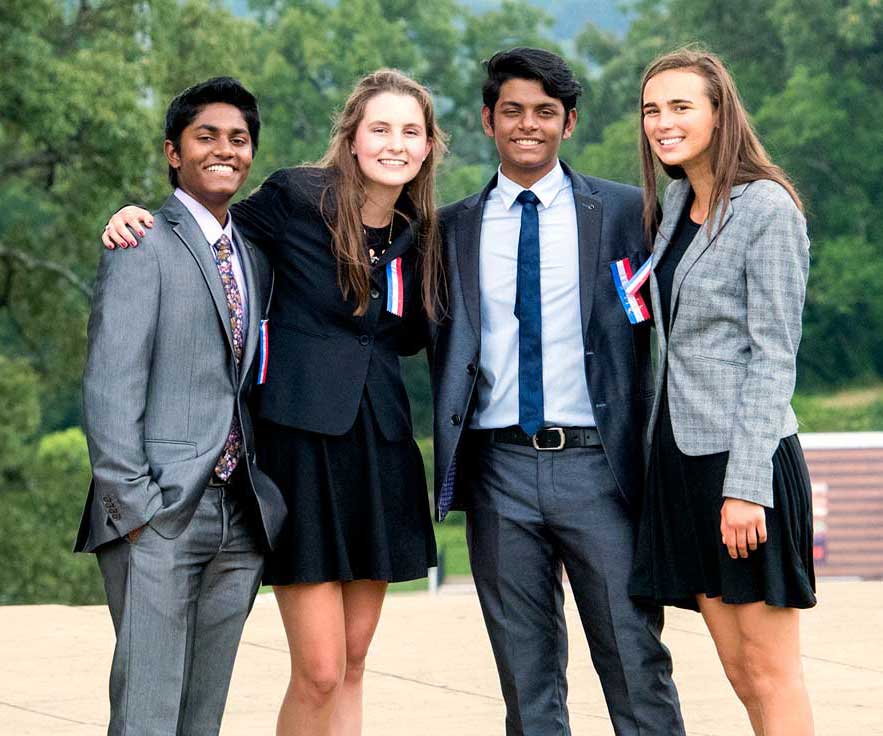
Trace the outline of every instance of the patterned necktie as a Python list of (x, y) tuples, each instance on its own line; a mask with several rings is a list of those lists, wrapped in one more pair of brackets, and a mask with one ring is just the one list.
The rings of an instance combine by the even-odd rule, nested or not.
[[(221, 279), (225, 294), (233, 340), (234, 355), (237, 365), (240, 363), (244, 347), (243, 328), (243, 311), (241, 295), (232, 269), (232, 244), (226, 235), (222, 234), (214, 246), (215, 260)], [(238, 416), (235, 411), (223, 452), (215, 467), (214, 473), (220, 480), (227, 480), (232, 474), (238, 463), (242, 446), (242, 432)]]
[(517, 275), (516, 296), (514, 313), (519, 322), (519, 425), (529, 436), (534, 434), (544, 425), (543, 376), (541, 321), (540, 248), (537, 204), (539, 200), (531, 190), (523, 190), (516, 199), (522, 206), (517, 262)]

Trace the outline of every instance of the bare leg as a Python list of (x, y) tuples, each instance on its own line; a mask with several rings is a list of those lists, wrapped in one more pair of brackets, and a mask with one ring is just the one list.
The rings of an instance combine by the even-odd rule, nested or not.
[(332, 719), (332, 736), (360, 736), (362, 726), (362, 691), (366, 656), (378, 622), (387, 586), (385, 581), (359, 580), (342, 584), (346, 642), (346, 663), (344, 680)]
[[(734, 666), (731, 659), (729, 665), (739, 671), (752, 706), (748, 711), (756, 734), (760, 736), (812, 736), (814, 732), (812, 712), (803, 677), (799, 640), (799, 611), (795, 609), (771, 607), (762, 602), (740, 605), (730, 605), (700, 597), (700, 606), (721, 654), (721, 642), (728, 658), (734, 657), (739, 663)], [(721, 658), (726, 671), (727, 664), (722, 653)]]
[(738, 697), (745, 707), (755, 736), (765, 736), (759, 702), (754, 694), (741, 650), (741, 640), (735, 607), (723, 603), (720, 598), (709, 598), (700, 594), (697, 599), (702, 614), (714, 642), (726, 675)]
[(332, 736), (332, 716), (342, 688), (346, 662), (346, 637), (342, 585), (338, 582), (276, 586), (274, 590), (287, 637), (291, 661), (291, 678), (278, 716), (276, 736)]

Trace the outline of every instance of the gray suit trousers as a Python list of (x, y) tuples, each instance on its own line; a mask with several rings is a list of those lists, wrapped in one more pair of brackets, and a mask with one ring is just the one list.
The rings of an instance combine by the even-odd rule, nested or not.
[(662, 609), (636, 607), (627, 592), (636, 531), (601, 448), (573, 448), (552, 453), (514, 445), (482, 443), (476, 450), (470, 507), (467, 511), (467, 534), (471, 565), (506, 702), (506, 736), (570, 736), (567, 703), (567, 633), (563, 611), (562, 566), (567, 571), (595, 669), (599, 676), (616, 736), (678, 736), (684, 734), (669, 652), (661, 641)]
[(107, 736), (214, 736), (218, 734), (242, 629), (259, 587), (264, 562), (248, 511), (235, 490), (207, 487), (187, 528), (178, 536), (169, 540), (147, 525), (135, 543), (123, 539), (104, 545), (96, 550), (117, 639), (110, 677), (111, 717)]

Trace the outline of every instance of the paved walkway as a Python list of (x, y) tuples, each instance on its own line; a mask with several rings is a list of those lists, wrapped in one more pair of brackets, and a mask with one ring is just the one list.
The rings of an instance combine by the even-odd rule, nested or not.
[[(402, 593), (389, 596), (369, 660), (366, 682), (366, 736), (489, 736), (502, 733), (503, 705), (475, 594), (469, 586), (445, 586), (439, 595)], [(114, 642), (111, 623), (104, 607), (43, 606), (0, 607), (0, 735), (5, 736), (98, 736), (105, 733), (107, 715), (106, 682)], [(804, 616), (804, 660), (819, 736), (883, 736), (883, 582), (821, 582), (819, 607)], [(272, 595), (261, 596), (247, 625), (234, 676), (222, 736), (273, 736), (275, 713), (288, 676), (286, 646)], [(751, 731), (721, 672), (711, 642), (698, 615), (671, 610), (664, 637), (671, 648), (689, 736), (740, 736)], [(596, 677), (592, 672), (574, 605), (570, 599), (566, 608), (571, 635), (570, 710), (574, 736), (613, 736)]]

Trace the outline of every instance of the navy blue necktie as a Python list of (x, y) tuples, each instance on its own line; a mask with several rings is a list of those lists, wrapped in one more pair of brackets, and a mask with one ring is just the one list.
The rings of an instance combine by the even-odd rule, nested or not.
[(522, 206), (518, 252), (516, 296), (514, 313), (519, 322), (519, 425), (528, 435), (533, 435), (543, 426), (544, 420), (541, 315), (540, 258), (539, 225), (537, 207), (539, 200), (531, 190), (523, 190), (516, 199)]

